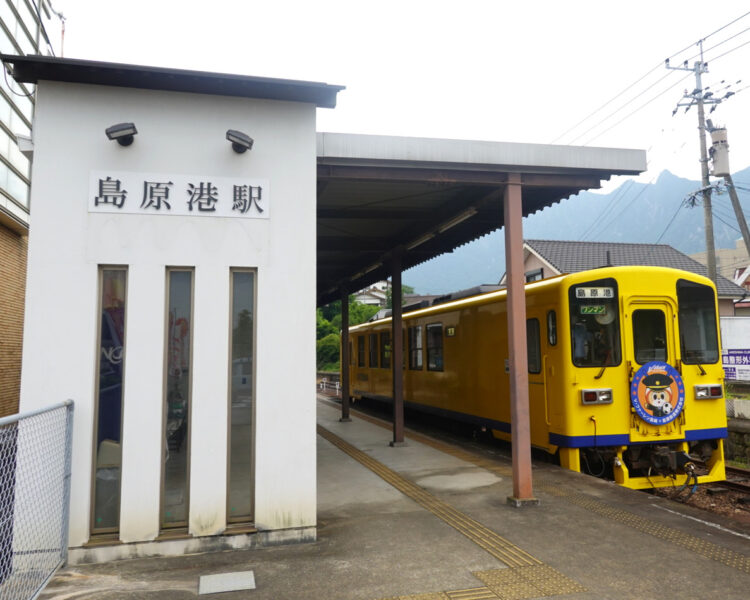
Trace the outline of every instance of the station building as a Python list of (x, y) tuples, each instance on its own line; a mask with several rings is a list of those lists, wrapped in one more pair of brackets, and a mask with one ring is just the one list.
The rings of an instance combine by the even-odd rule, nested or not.
[(645, 153), (637, 151), (316, 133), (316, 108), (334, 108), (340, 87), (325, 84), (31, 56), (1, 56), (16, 81), (38, 86), (33, 127), (32, 224), (29, 246), (21, 412), (70, 398), (75, 401), (69, 540), (71, 563), (316, 539), (315, 307), (383, 279), (389, 269), (388, 257), (398, 257), (405, 269), (503, 225), (502, 196), (518, 199), (512, 230), (520, 229), (520, 217), (616, 174), (633, 174), (645, 169)]

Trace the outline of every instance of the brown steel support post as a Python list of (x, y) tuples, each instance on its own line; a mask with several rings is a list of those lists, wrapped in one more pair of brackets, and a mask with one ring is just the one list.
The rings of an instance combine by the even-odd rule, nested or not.
[(401, 254), (397, 251), (392, 258), (392, 306), (391, 359), (393, 387), (393, 441), (389, 444), (393, 446), (404, 446), (404, 417), (403, 394), (403, 343), (402, 310)]
[(527, 504), (538, 504), (538, 500), (533, 497), (532, 487), (528, 379), (525, 295), (524, 287), (525, 283), (523, 259), (522, 200), (521, 179), (519, 174), (510, 174), (504, 194), (504, 211), (507, 299), (508, 348), (510, 380), (513, 490), (513, 496), (508, 497), (508, 503), (518, 507)]
[(342, 412), (340, 422), (350, 422), (350, 366), (349, 337), (349, 314), (348, 291), (345, 287), (342, 291), (341, 302), (341, 346), (340, 359)]

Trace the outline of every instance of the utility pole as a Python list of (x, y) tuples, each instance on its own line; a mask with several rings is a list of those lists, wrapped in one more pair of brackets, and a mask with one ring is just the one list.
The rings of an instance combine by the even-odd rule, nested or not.
[(712, 140), (712, 146), (709, 151), (712, 163), (712, 175), (716, 177), (723, 177), (725, 181), (725, 186), (728, 191), (738, 224), (745, 244), (746, 252), (750, 253), (750, 230), (745, 219), (731, 175), (728, 154), (729, 147), (726, 127), (718, 127), (713, 125), (711, 118), (706, 120), (707, 129), (711, 136)]
[(713, 281), (717, 280), (714, 236), (712, 214), (711, 193), (709, 181), (709, 174), (707, 150), (705, 135), (706, 131), (704, 108), (704, 104), (717, 104), (722, 100), (712, 98), (710, 92), (704, 93), (702, 82), (702, 74), (708, 72), (708, 64), (703, 61), (702, 39), (699, 43), (700, 47), (700, 61), (696, 61), (692, 67), (688, 66), (688, 61), (684, 62), (682, 66), (676, 67), (670, 66), (668, 58), (665, 62), (666, 68), (672, 70), (693, 71), (695, 75), (695, 89), (689, 94), (686, 89), (682, 102), (678, 104), (673, 113), (674, 115), (679, 107), (686, 107), (686, 111), (695, 104), (698, 109), (698, 125), (701, 157), (700, 161), (701, 167), (704, 207), (704, 219), (708, 273), (709, 278)]
[(730, 173), (724, 176), (724, 177), (730, 196), (733, 207), (742, 235), (747, 253), (750, 255), (750, 231), (741, 208), (736, 190)]

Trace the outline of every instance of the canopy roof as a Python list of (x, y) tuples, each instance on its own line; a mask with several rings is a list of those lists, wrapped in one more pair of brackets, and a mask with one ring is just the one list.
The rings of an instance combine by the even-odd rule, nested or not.
[(503, 226), (503, 194), (510, 175), (521, 174), (524, 217), (583, 190), (600, 187), (600, 182), (614, 175), (635, 175), (646, 169), (646, 152), (636, 150), (475, 141), (318, 133), (317, 251), (318, 306), (340, 298), (343, 289), (354, 292), (390, 275), (392, 256), (399, 253), (404, 270), (470, 242)]

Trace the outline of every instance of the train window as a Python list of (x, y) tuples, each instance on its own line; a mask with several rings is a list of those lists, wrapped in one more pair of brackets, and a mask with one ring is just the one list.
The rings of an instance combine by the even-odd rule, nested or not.
[(651, 309), (633, 311), (633, 337), (635, 352), (635, 361), (641, 365), (651, 361), (667, 361), (666, 330), (665, 316), (663, 311)]
[(708, 286), (680, 279), (677, 283), (678, 312), (682, 361), (687, 364), (716, 363), (719, 359), (715, 295), (713, 289)]
[(350, 340), (349, 345), (349, 355), (348, 353), (349, 359), (349, 365), (353, 365), (352, 343)]
[(422, 335), (422, 327), (420, 326), (408, 327), (409, 369), (414, 370), (422, 370), (423, 366), (423, 356), (422, 352), (423, 348)]
[(557, 341), (557, 332), (556, 313), (553, 309), (547, 312), (547, 325), (548, 341), (551, 346), (556, 345)]
[(402, 352), (402, 370), (406, 370), (406, 362), (407, 356), (405, 350), (407, 347), (407, 330), (405, 327), (402, 331), (402, 344), (401, 348)]
[(431, 371), (443, 371), (443, 326), (439, 323), (434, 324), (428, 324), (426, 327), (427, 369)]
[(381, 368), (390, 368), (391, 364), (391, 353), (390, 332), (380, 332), (380, 364)]
[(618, 365), (621, 361), (621, 351), (617, 284), (614, 279), (608, 278), (571, 286), (569, 293), (571, 337), (571, 344), (573, 364), (579, 367), (597, 367)]
[(378, 333), (370, 333), (369, 336), (369, 368), (378, 368)]
[(365, 367), (365, 336), (360, 334), (357, 338), (357, 367)]
[(534, 318), (527, 320), (526, 324), (527, 340), (527, 352), (528, 372), (536, 374), (541, 372), (541, 352), (540, 329), (540, 324), (538, 319)]

